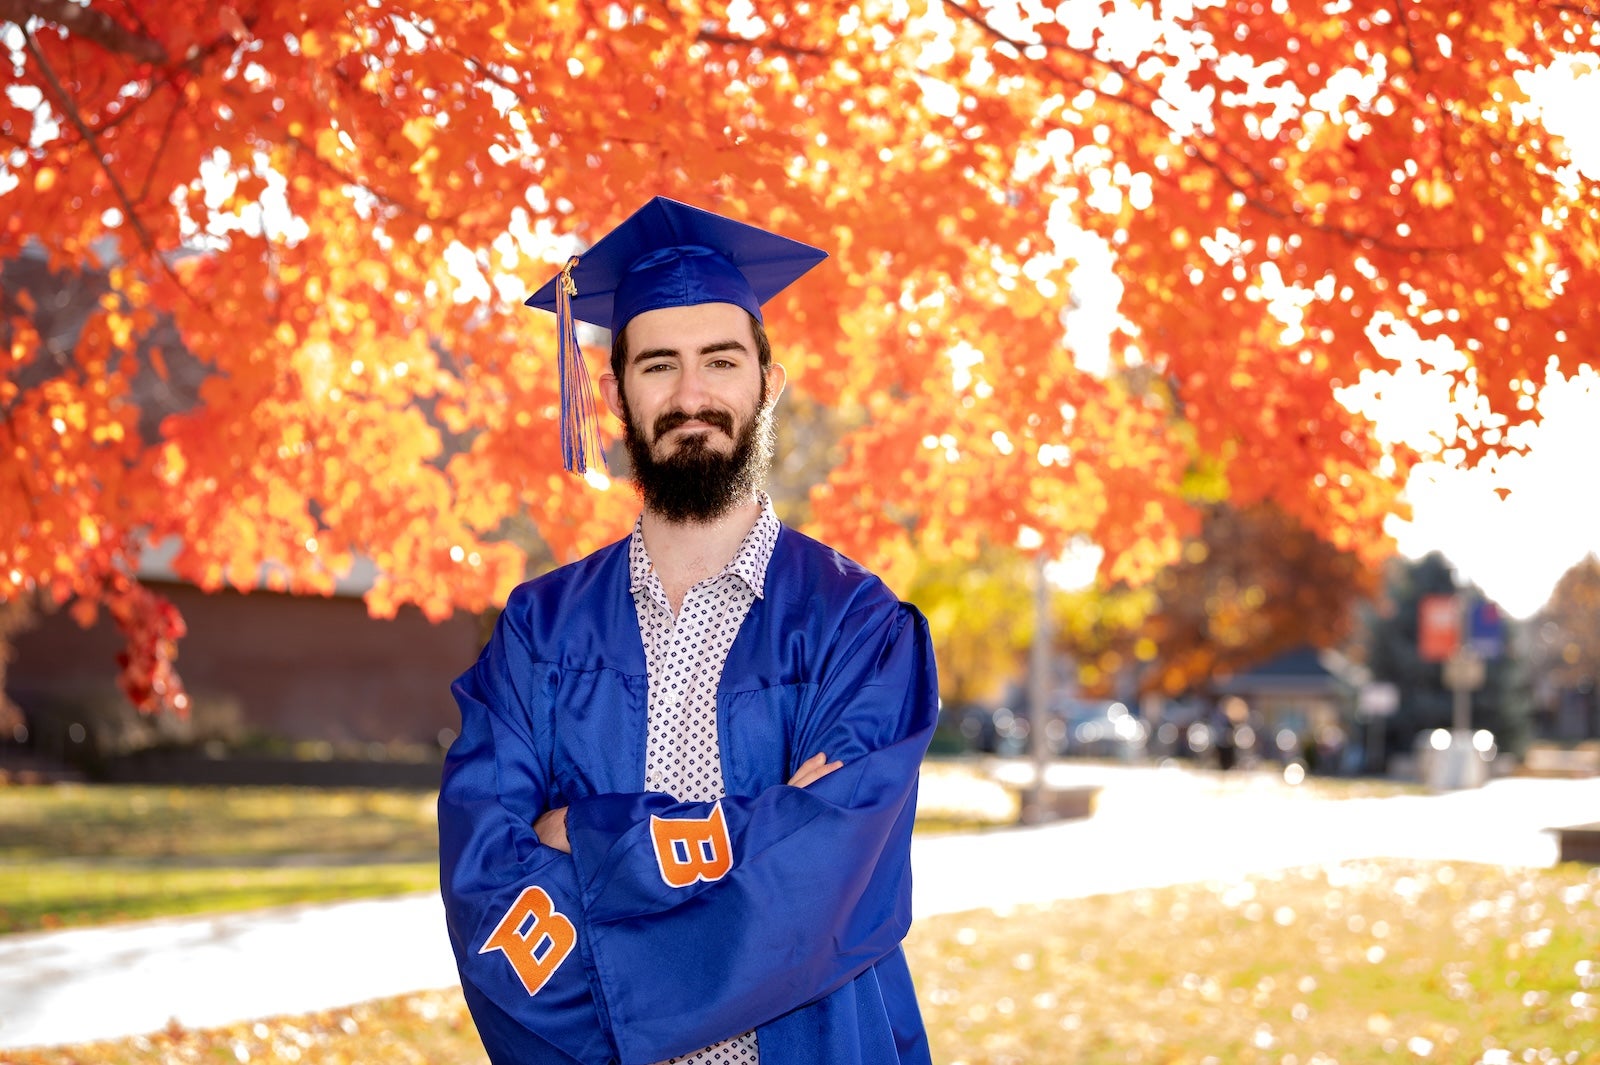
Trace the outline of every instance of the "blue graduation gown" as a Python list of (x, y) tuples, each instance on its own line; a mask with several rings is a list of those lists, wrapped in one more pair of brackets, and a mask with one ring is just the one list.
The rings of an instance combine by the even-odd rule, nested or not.
[[(685, 803), (643, 789), (647, 729), (647, 668), (629, 582), (627, 539), (515, 589), (480, 659), (453, 685), (463, 724), (446, 760), (439, 803), (442, 893), (465, 996), (492, 1062), (649, 1065), (756, 1027), (763, 1065), (929, 1062), (928, 1046), (900, 943), (911, 924), (909, 846), (919, 766), (934, 728), (938, 698), (932, 647), (924, 618), (866, 571), (818, 542), (784, 527), (774, 548), (765, 583), (730, 650), (716, 697), (725, 796), (716, 803)], [(701, 853), (659, 847), (652, 831), (715, 824), (724, 835)], [(530, 824), (543, 811), (566, 805), (570, 855), (541, 844)], [(672, 862), (708, 857), (726, 846), (732, 863), (681, 887), (668, 881)], [(844, 766), (805, 789), (785, 785), (801, 763), (820, 751)]]

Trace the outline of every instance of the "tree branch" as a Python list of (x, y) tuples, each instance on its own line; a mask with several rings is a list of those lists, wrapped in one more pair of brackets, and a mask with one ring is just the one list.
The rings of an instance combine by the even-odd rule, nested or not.
[(146, 251), (192, 303), (199, 304), (178, 277), (165, 256), (161, 254), (127, 192), (100, 146), (95, 134), (89, 127), (47, 60), (29, 28), (22, 26), (25, 47), (39, 67), (62, 109), (91, 151), (122, 206), (128, 223), (134, 230)]
[(138, 214), (129, 196), (99, 145), (94, 131), (90, 129), (73, 100), (60, 81), (40, 48), (31, 30), (24, 26), (23, 31), (25, 48), (37, 64), (67, 117), (89, 147), (122, 205), (130, 223), (147, 249), (154, 252), (154, 243)]
[[(1596, 24), (1595, 20), (1600, 17), (1600, 5), (1589, 3), (1556, 2), (1549, 5), (1554, 10), (1576, 18), (1571, 21), (1589, 20), (1587, 28), (1592, 42), (1600, 32), (1600, 25)], [(1577, 28), (1582, 30), (1581, 23)]]
[(1405, 10), (1400, 0), (1393, 0), (1393, 5), (1396, 21), (1404, 39), (1407, 56), (1408, 65), (1414, 73), (1418, 68), (1417, 54), (1414, 40), (1411, 33)]
[(118, 101), (119, 108), (116, 114), (108, 118), (102, 113), (94, 127), (97, 137), (114, 130), (134, 117), (151, 98), (157, 88), (171, 85), (171, 81), (165, 77), (158, 79), (142, 79), (142, 90), (138, 96), (124, 98)]
[(95, 43), (109, 51), (126, 56), (138, 62), (162, 65), (168, 62), (166, 50), (160, 42), (131, 30), (98, 9), (69, 0), (0, 0), (0, 20), (13, 22), (29, 33), (29, 21), (35, 18), (62, 28), (75, 37)]
[(322, 156), (314, 146), (303, 138), (284, 132), (284, 140), (311, 158), (314, 164), (339, 181), (367, 192), (380, 202), (434, 226), (458, 226), (463, 212), (437, 213), (415, 201), (408, 201), (364, 178), (347, 170)]
[[(1382, 236), (1318, 222), (1271, 204), (1257, 192), (1269, 184), (1266, 176), (1250, 165), (1226, 144), (1213, 138), (1209, 143), (1215, 154), (1194, 147), (1194, 158), (1217, 175), (1228, 188), (1241, 196), (1249, 206), (1263, 214), (1351, 244), (1402, 254), (1425, 254), (1460, 250), (1458, 246), (1401, 244)], [(1084, 79), (1075, 77), (1046, 64), (1040, 64), (1059, 80), (1088, 90), (1105, 99), (1137, 111), (1158, 122), (1167, 125), (1151, 104), (1120, 94), (1109, 93)], [(1160, 99), (1160, 93), (1147, 84), (1130, 68), (1058, 42), (1044, 42), (1048, 50), (1064, 51), (1116, 73), (1128, 84), (1140, 88), (1152, 100)], [(989, 24), (979, 13), (969, 9), (961, 0), (945, 0), (945, 9), (954, 11), (985, 31), (993, 38), (1021, 52), (1028, 45), (1012, 39)], [(1224, 159), (1248, 176), (1250, 184), (1240, 178), (1224, 164)]]
[[(1058, 42), (1044, 42), (1044, 48), (1053, 51), (1063, 51), (1113, 72), (1129, 86), (1140, 89), (1150, 101), (1161, 100), (1160, 92), (1145, 82), (1136, 72), (1122, 64), (1100, 58), (1091, 52)], [(1122, 94), (1111, 93), (1083, 78), (1074, 77), (1056, 68), (1041, 64), (1059, 80), (1089, 91), (1098, 96), (1137, 111), (1163, 125), (1170, 125), (1154, 110), (1154, 104)], [(979, 14), (969, 9), (958, 0), (946, 0), (945, 6), (954, 10), (1001, 42), (1021, 53), (1028, 45), (1013, 39), (993, 27)], [(1257, 185), (1267, 184), (1264, 175), (1238, 156), (1227, 144), (1213, 141), (1216, 151), (1248, 174)], [(1197, 158), (1216, 171), (1236, 189), (1241, 185), (1232, 175), (1227, 174), (1220, 161), (1197, 150)]]
[(128, 0), (119, 0), (119, 7), (133, 23), (139, 34), (147, 38), (154, 38), (150, 25), (146, 22), (135, 5)]
[(706, 29), (701, 29), (696, 36), (696, 40), (701, 43), (713, 44), (728, 47), (740, 47), (772, 54), (780, 54), (801, 58), (826, 58), (828, 54), (825, 49), (795, 45), (772, 39), (757, 39), (745, 38)]
[(139, 202), (143, 203), (149, 193), (157, 167), (166, 146), (170, 141), (172, 131), (182, 106), (182, 96), (177, 96), (174, 101), (156, 150), (152, 155), (139, 196)]

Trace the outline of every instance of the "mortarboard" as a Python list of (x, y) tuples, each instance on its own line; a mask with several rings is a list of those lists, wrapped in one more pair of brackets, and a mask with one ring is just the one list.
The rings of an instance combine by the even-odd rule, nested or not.
[(663, 197), (656, 196), (581, 255), (572, 257), (562, 271), (526, 300), (526, 305), (552, 311), (557, 314), (560, 352), (561, 431), (565, 469), (580, 472), (588, 469), (590, 453), (601, 456), (592, 387), (575, 336), (575, 319), (618, 332), (637, 314), (656, 309), (712, 303), (733, 303), (760, 319), (762, 305), (827, 256), (825, 252), (789, 238)]

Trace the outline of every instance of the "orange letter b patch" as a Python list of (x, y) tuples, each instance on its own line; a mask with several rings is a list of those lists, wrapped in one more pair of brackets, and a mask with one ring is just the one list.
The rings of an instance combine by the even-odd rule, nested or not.
[(660, 872), (665, 883), (674, 888), (688, 887), (699, 881), (713, 882), (725, 876), (733, 866), (732, 849), (721, 806), (718, 802), (706, 818), (663, 818), (651, 815), (651, 833)]
[(496, 950), (503, 951), (531, 997), (541, 990), (576, 945), (576, 930), (570, 919), (554, 909), (552, 900), (546, 891), (537, 885), (525, 888), (479, 951), (481, 955)]

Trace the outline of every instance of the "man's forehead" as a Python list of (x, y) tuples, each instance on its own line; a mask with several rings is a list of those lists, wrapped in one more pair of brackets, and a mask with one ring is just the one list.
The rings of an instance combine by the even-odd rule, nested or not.
[(709, 303), (651, 310), (635, 316), (625, 328), (630, 349), (641, 350), (648, 348), (698, 348), (733, 340), (751, 351), (755, 346), (754, 328), (750, 314), (736, 305), (723, 303)]

